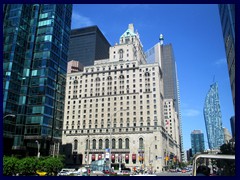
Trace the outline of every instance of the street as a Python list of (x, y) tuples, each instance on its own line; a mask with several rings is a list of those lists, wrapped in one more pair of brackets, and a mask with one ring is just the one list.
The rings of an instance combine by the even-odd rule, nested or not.
[(191, 172), (182, 173), (180, 172), (163, 172), (159, 173), (154, 173), (158, 176), (190, 176), (191, 174)]

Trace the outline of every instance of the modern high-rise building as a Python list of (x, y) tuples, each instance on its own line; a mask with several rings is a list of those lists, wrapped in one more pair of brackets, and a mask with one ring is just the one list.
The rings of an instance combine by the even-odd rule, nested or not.
[[(71, 73), (67, 75), (67, 87), (66, 92), (64, 121), (62, 141), (63, 141), (63, 153), (67, 156), (65, 163), (78, 166), (82, 164), (88, 164), (93, 161), (105, 158), (107, 162), (111, 161), (112, 166), (119, 166), (119, 164), (125, 164), (125, 166), (130, 168), (137, 167), (151, 168), (159, 172), (166, 166), (173, 162), (174, 155), (179, 157), (179, 145), (175, 139), (166, 131), (163, 116), (163, 78), (162, 70), (159, 63), (147, 64), (138, 33), (134, 29), (133, 24), (129, 24), (128, 29), (124, 32), (120, 38), (119, 43), (111, 47), (109, 51), (109, 58), (95, 61), (94, 65), (84, 67), (83, 72)], [(110, 157), (108, 150), (107, 154), (105, 149), (110, 150)]]
[(186, 151), (186, 154), (187, 158), (186, 156), (187, 162), (190, 162), (193, 156), (192, 153), (192, 149), (190, 147), (190, 149)]
[(111, 45), (110, 44), (102, 33), (97, 26), (89, 26), (91, 27), (87, 27), (76, 29), (71, 30), (70, 42), (69, 47), (69, 52), (68, 61), (75, 60), (79, 61), (83, 66), (87, 66), (94, 65), (94, 61), (96, 60), (109, 58), (109, 49)]
[(232, 94), (234, 109), (235, 111), (235, 4), (220, 4), (218, 5), (219, 9), (220, 19), (222, 27), (223, 36), (225, 48), (226, 55), (228, 67), (229, 76), (230, 78), (230, 82)]
[[(163, 35), (160, 35), (160, 42), (145, 52), (146, 58), (148, 63), (158, 62), (162, 69), (163, 73), (164, 99), (171, 100), (172, 102), (173, 107), (172, 107), (175, 111), (176, 112), (176, 116), (174, 121), (177, 121), (178, 127), (176, 130), (178, 130), (177, 134), (180, 135), (178, 139), (180, 143), (181, 159), (183, 162), (185, 158), (184, 155), (183, 143), (182, 132), (181, 115), (180, 106), (180, 102), (179, 87), (177, 75), (177, 66), (176, 64), (172, 46), (171, 44), (164, 45), (163, 42)], [(169, 116), (164, 115), (165, 121), (166, 122), (170, 121)]]
[(208, 141), (208, 145), (210, 149), (218, 149), (223, 143), (224, 145), (224, 139), (222, 123), (222, 116), (220, 106), (219, 96), (218, 91), (218, 87), (217, 83), (213, 83), (210, 87), (210, 89), (207, 94), (206, 97), (203, 110), (205, 123)]
[(234, 116), (230, 118), (230, 122), (231, 128), (232, 136), (235, 140), (235, 116)]
[(68, 48), (71, 24), (72, 4), (4, 4), (3, 35), (4, 39), (3, 43), (4, 47), (3, 54), (3, 120), (4, 131), (3, 129), (4, 140), (3, 144), (4, 150), (4, 154), (11, 155), (9, 154), (34, 155), (38, 154), (38, 146), (41, 155), (47, 155), (54, 153), (52, 149), (58, 150), (58, 144), (61, 140), (63, 118), (67, 64)]
[(202, 130), (194, 130), (193, 132), (192, 130), (191, 137), (191, 143), (192, 155), (196, 155), (195, 154), (204, 152), (205, 148), (204, 134), (200, 131)]

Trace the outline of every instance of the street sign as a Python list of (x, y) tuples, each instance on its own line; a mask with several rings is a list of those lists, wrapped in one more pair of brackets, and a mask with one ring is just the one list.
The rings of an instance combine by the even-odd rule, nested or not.
[(104, 152), (108, 152), (109, 153), (110, 152), (110, 148), (108, 148), (104, 150), (106, 151)]

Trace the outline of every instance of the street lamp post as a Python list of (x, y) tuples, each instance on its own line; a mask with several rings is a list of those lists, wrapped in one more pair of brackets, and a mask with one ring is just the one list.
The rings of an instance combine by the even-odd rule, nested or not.
[[(151, 147), (154, 142), (154, 141), (150, 144), (149, 149), (149, 165), (150, 167), (151, 159)], [(151, 167), (151, 172), (152, 170), (152, 165)], [(153, 165), (153, 161), (152, 159), (152, 163)], [(154, 158), (153, 157), (153, 159), (154, 159)]]
[(125, 111), (129, 109), (121, 109), (117, 111), (113, 113), (113, 114), (110, 119), (110, 134), (109, 149), (109, 172), (111, 168), (111, 150), (112, 146), (111, 148), (112, 144), (112, 117), (116, 115), (117, 113), (121, 111)]
[(38, 153), (37, 154), (37, 158), (41, 157), (40, 156), (40, 142), (39, 144), (38, 140), (34, 141), (37, 143)]

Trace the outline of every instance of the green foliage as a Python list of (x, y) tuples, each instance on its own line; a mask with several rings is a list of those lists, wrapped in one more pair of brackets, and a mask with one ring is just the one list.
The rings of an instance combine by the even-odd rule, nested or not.
[(3, 175), (5, 176), (9, 176), (17, 174), (17, 173), (21, 175), (29, 175), (36, 174), (36, 171), (45, 172), (49, 175), (58, 174), (56, 173), (64, 167), (64, 157), (42, 157), (38, 159), (39, 158), (33, 157), (28, 157), (21, 159), (19, 159), (15, 157), (10, 157), (4, 156), (3, 159)]
[(233, 143), (229, 142), (230, 143), (224, 144), (220, 147), (220, 154), (224, 154), (235, 155), (235, 145)]
[[(227, 176), (234, 176), (235, 174), (235, 160), (218, 160), (217, 163), (218, 167), (223, 168), (224, 170), (222, 175)], [(235, 155), (235, 144), (234, 144), (230, 142), (226, 144), (224, 144), (221, 146), (220, 147), (220, 153), (218, 154), (222, 154)]]
[(3, 159), (3, 175), (6, 176), (10, 176), (14, 174), (16, 174), (16, 173), (18, 170), (18, 162), (19, 160), (15, 157), (10, 157), (4, 156)]
[(19, 165), (18, 172), (23, 175), (26, 175), (35, 174), (36, 170), (37, 163), (38, 159), (35, 157), (27, 157), (25, 158), (24, 158), (20, 160), (19, 161)]

